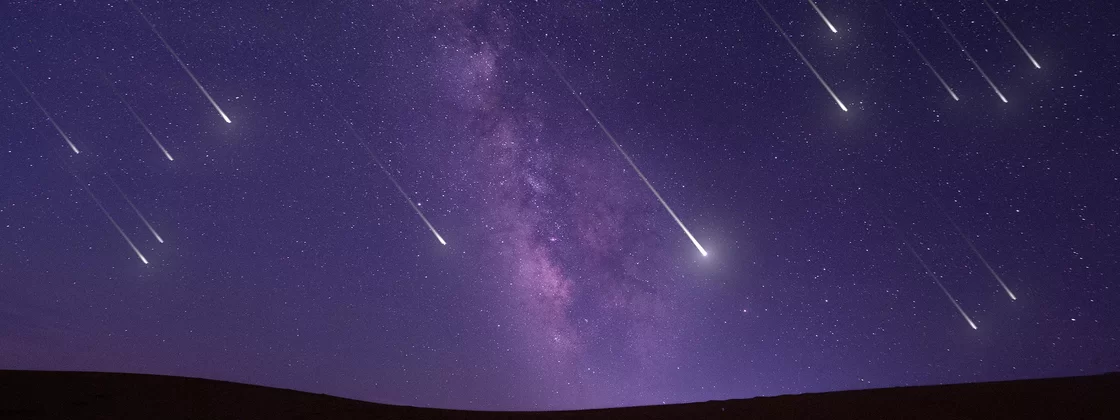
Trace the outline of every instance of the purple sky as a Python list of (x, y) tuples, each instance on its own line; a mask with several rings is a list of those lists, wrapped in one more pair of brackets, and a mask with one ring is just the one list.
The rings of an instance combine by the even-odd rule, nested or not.
[[(807, 2), (762, 2), (849, 110), (842, 111), (754, 1), (574, 1), (175, 2), (143, 0), (136, 3), (232, 122), (227, 124), (129, 3), (11, 1), (3, 5), (0, 134), (0, 368), (142, 372), (223, 379), (395, 404), (476, 409), (557, 409), (682, 402), (849, 389), (1090, 374), (1120, 369), (1118, 294), (1120, 197), (1116, 127), (1120, 67), (1112, 9), (1101, 2), (994, 1), (992, 5), (1041, 65), (1037, 70), (981, 0), (936, 2), (937, 13), (1010, 102), (1004, 104), (931, 14), (915, 1), (885, 3), (887, 9), (961, 100), (955, 102), (878, 6), (822, 0), (816, 3), (839, 31), (834, 35)], [(550, 57), (710, 255), (703, 256), (550, 67)], [(976, 253), (980, 253), (1017, 297), (1012, 301)], [(126, 200), (126, 196), (164, 240), (160, 244)], [(442, 246), (421, 219), (420, 211), (448, 243)], [(150, 263), (142, 263), (106, 213)], [(364, 140), (391, 178), (362, 149)], [(53, 123), (82, 151), (75, 155)]]

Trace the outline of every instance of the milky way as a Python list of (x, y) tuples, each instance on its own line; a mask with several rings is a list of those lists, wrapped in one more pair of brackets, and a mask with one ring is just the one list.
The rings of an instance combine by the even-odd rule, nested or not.
[[(463, 124), (473, 130), (462, 146), (470, 150), (470, 159), (486, 163), (470, 176), (481, 180), (480, 196), (489, 197), (486, 234), (505, 277), (510, 279), (507, 306), (522, 336), (526, 378), (544, 377), (555, 383), (582, 383), (575, 395), (605, 404), (618, 398), (639, 400), (650, 397), (640, 392), (629, 396), (617, 389), (620, 380), (659, 376), (658, 359), (671, 357), (675, 345), (658, 340), (672, 323), (663, 293), (672, 287), (671, 280), (647, 274), (665, 268), (634, 251), (667, 246), (664, 235), (673, 234), (655, 212), (657, 206), (642, 194), (643, 185), (625, 170), (625, 162), (604, 145), (594, 121), (579, 120), (582, 109), (574, 103), (558, 114), (531, 91), (537, 86), (555, 83), (551, 69), (543, 61), (530, 68), (512, 68), (506, 64), (523, 53), (510, 45), (515, 26), (494, 10), (473, 5), (458, 5), (432, 17), (448, 28), (442, 34), (448, 52), (439, 65), (456, 70), (445, 82), (462, 101)], [(603, 353), (635, 363), (624, 371), (603, 375), (600, 371), (618, 368), (595, 361)], [(560, 392), (564, 387), (546, 385), (525, 398), (548, 405), (548, 392)], [(467, 23), (481, 21), (490, 31), (472, 30)], [(504, 79), (525, 86), (519, 89), (504, 88)]]

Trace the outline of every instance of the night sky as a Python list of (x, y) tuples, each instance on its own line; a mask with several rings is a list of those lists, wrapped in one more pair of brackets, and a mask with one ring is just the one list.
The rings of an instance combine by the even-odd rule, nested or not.
[[(475, 409), (555, 409), (686, 402), (808, 392), (1090, 374), (1120, 370), (1120, 284), (1120, 148), (1116, 144), (1120, 39), (1111, 2), (992, 1), (992, 5), (1042, 68), (1035, 67), (982, 0), (934, 0), (935, 11), (1007, 99), (1005, 104), (921, 1), (862, 2), (816, 1), (838, 32), (834, 34), (807, 1), (761, 1), (847, 109), (842, 110), (754, 0), (744, 1), (171, 1), (137, 0), (137, 5), (210, 95), (211, 101), (128, 2), (14, 1), (1, 5), (0, 156), (0, 368), (136, 372), (222, 379), (394, 404)], [(583, 99), (705, 250), (698, 249), (578, 100)], [(953, 98), (888, 18), (887, 10), (960, 99)]]

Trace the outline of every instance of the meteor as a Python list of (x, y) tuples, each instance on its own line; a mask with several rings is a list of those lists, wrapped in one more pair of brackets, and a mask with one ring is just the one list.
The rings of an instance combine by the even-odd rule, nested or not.
[(987, 261), (964, 232), (955, 222), (955, 221), (933, 196), (928, 190), (927, 193), (945, 217), (951, 224), (956, 231), (986, 268), (1003, 289), (1007, 293), (1011, 300), (1017, 300), (1017, 298), (998, 274)]
[(789, 44), (808, 68), (814, 75), (831, 96), (843, 111), (847, 112), (849, 110), (846, 107), (833, 91), (830, 87), (802, 53), (796, 46), (788, 35), (780, 26), (776, 20), (762, 4), (759, 0), (755, 0), (756, 4), (760, 7), (775, 27)]
[(148, 264), (148, 261), (133, 243), (128, 236), (108, 212), (97, 197), (92, 192), (82, 181), (82, 180), (72, 173), (71, 173), (86, 193), (91, 197), (98, 207), (124, 239), (144, 264)]
[(611, 142), (622, 155), (630, 166), (647, 186), (661, 204), (667, 211), (702, 255), (706, 257), (708, 253), (683, 223), (631, 158), (625, 151), (613, 135), (605, 126), (582, 98), (563, 74), (558, 67), (545, 52), (541, 49), (539, 45), (536, 45), (538, 52), (543, 56), (560, 79)]
[(966, 57), (1004, 103), (1009, 102), (1006, 98), (994, 83), (967, 50), (951, 30), (929, 4), (925, 3), (927, 7), (931, 12), (940, 25), (952, 39), (964, 54)]
[(134, 211), (137, 214), (144, 224), (157, 240), (160, 243), (164, 243), (163, 239), (160, 236), (155, 230), (146, 218), (124, 192), (119, 185), (106, 170), (105, 174), (115, 188)]
[[(351, 133), (363, 148), (374, 163), (376, 163), (398, 191), (405, 199), (427, 227), (434, 235), (441, 245), (448, 245), (442, 237), (429, 221), (420, 209), (406, 192), (380, 159), (374, 154), (362, 136), (356, 130), (350, 121), (335, 109), (333, 104), (327, 103), (338, 116), (345, 122)], [(367, 173), (372, 180), (373, 176)]]
[(991, 4), (987, 0), (983, 0), (984, 3), (1011, 37), (1037, 69), (1041, 69), (1040, 65), (1029, 52), (1005, 22), (998, 14)]
[(903, 242), (912, 255), (917, 259), (930, 277), (945, 294), (959, 312), (974, 330), (978, 329), (977, 325), (969, 317), (951, 294), (943, 285), (937, 276), (932, 271), (926, 263), (917, 253), (909, 243), (910, 242), (904, 240)]
[(170, 162), (174, 160), (168, 151), (126, 100), (115, 88), (115, 87), (104, 72), (100, 74), (111, 89), (114, 94), (125, 106), (134, 119), (138, 122), (167, 158)]
[(954, 227), (968, 245), (973, 252), (1002, 287), (1009, 296), (1012, 301), (1017, 300), (1017, 298), (1008, 287), (998, 274), (977, 249), (972, 242), (954, 223)]
[(903, 28), (893, 17), (888, 10), (885, 10), (887, 17), (891, 21), (902, 36), (931, 71), (945, 89), (946, 89), (953, 99), (959, 101), (959, 98), (927, 58), (916, 45), (908, 35)]
[(904, 235), (893, 221), (883, 216), (884, 221), (890, 226), (909, 251), (919, 262), (927, 274), (943, 292), (962, 316), (974, 330), (978, 329), (977, 326), (965, 312), (948, 290), (943, 285), (937, 276), (914, 249)]
[(818, 14), (826, 24), (833, 33), (837, 33), (837, 30), (819, 8), (813, 0), (808, 0), (812, 7)]
[(134, 8), (151, 30), (159, 39), (165, 47), (204, 95), (221, 116), (225, 122), (230, 123), (232, 122), (195, 76), (163, 37), (153, 24), (148, 19), (141, 10), (132, 0), (128, 0), (128, 3)]
[(75, 154), (80, 154), (80, 152), (76, 147), (74, 143), (70, 140), (68, 136), (55, 121), (48, 111), (44, 108), (27, 86), (23, 82), (16, 72), (8, 65), (9, 70), (16, 79), (19, 84), (32, 100), (35, 105), (41, 110), (48, 120), (69, 146)]

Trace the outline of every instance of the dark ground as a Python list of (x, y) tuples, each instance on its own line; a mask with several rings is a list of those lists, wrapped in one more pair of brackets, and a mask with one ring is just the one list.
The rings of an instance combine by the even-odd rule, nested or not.
[(78, 372), (12, 371), (0, 370), (0, 418), (53, 418), (162, 419), (185, 418), (210, 419), (363, 418), (510, 418), (690, 418), (694, 419), (731, 418), (799, 419), (806, 418), (851, 419), (895, 418), (920, 419), (990, 419), (994, 418), (1083, 419), (1120, 419), (1120, 374), (1016, 381), (834, 392), (672, 405), (577, 411), (541, 412), (486, 412), (447, 410), (386, 405), (289, 390), (203, 379), (134, 374)]

